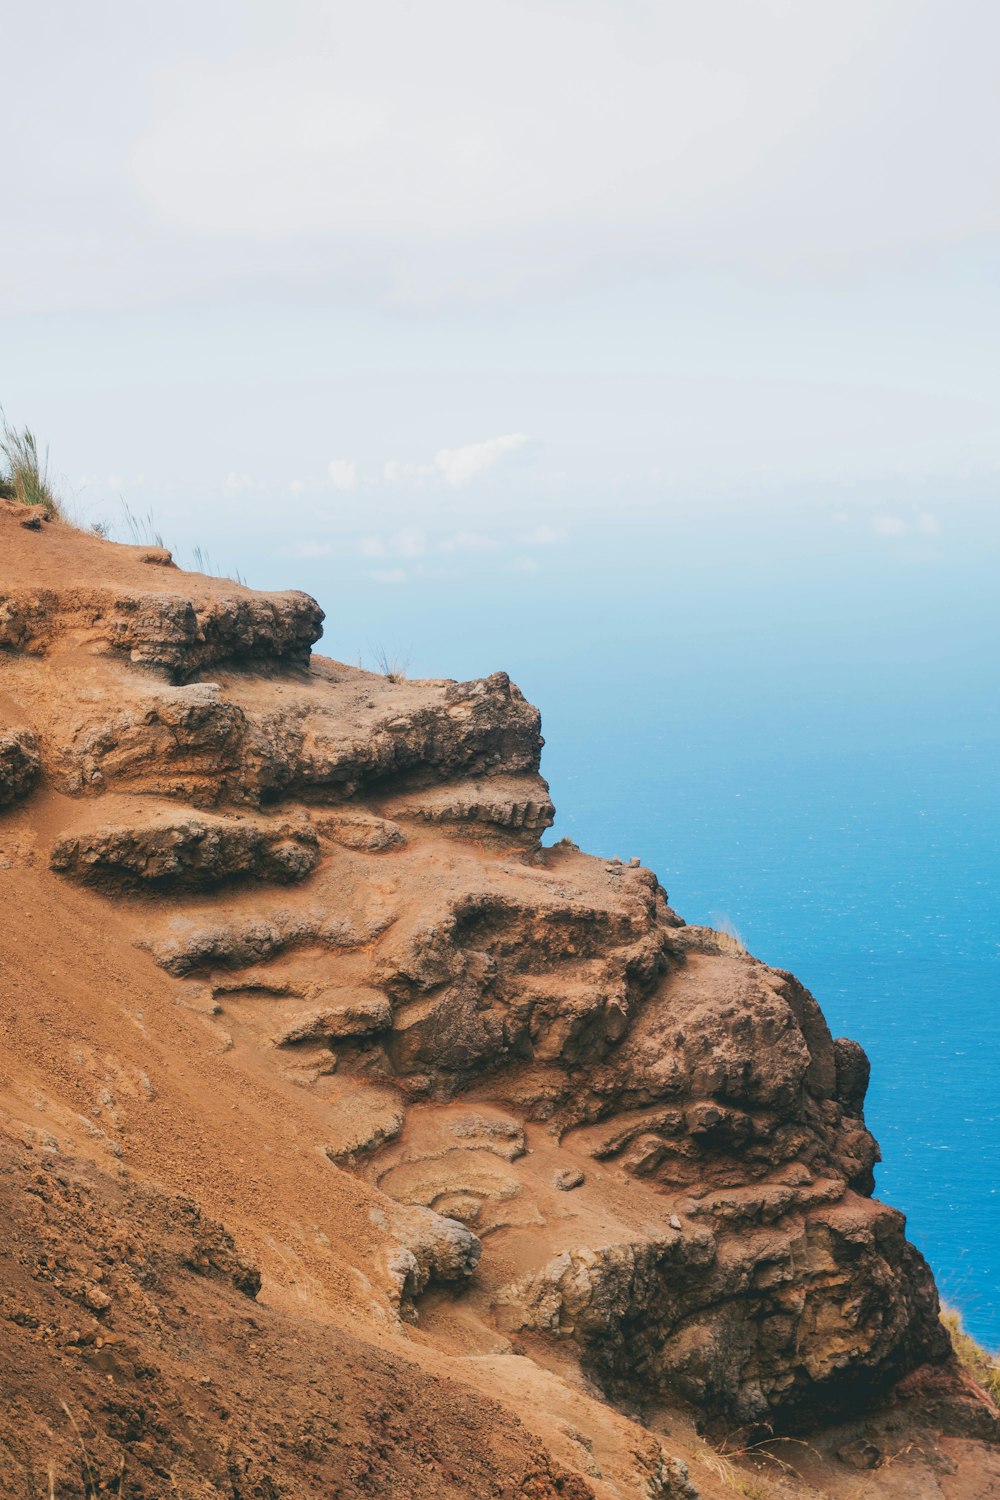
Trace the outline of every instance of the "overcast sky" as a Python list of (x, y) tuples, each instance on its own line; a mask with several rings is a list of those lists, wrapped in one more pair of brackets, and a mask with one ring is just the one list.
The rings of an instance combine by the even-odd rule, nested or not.
[(121, 518), (120, 495), (179, 547), (227, 548), (249, 575), (279, 553), (286, 568), (336, 554), (380, 583), (406, 583), (430, 553), (477, 554), (512, 548), (510, 566), (539, 567), (576, 518), (718, 505), (821, 508), (880, 543), (948, 528), (950, 506), (991, 503), (1000, 476), (998, 236), (1000, 232), (1000, 7), (986, 0), (332, 0), (0, 1), (5, 161), (0, 250), (0, 403), (50, 441), (59, 480), (82, 519)]

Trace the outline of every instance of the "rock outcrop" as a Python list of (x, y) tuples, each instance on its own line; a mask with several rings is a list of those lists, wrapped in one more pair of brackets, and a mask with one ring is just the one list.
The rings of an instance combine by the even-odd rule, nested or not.
[(40, 769), (40, 759), (34, 735), (28, 730), (21, 728), (0, 732), (0, 807), (20, 799), (30, 791), (36, 780)]
[[(239, 1089), (234, 1118), (273, 1088), (294, 1124), (280, 1160), (330, 1174), (351, 1228), (309, 1229), (309, 1272), (295, 1270), (306, 1250), (271, 1256), (285, 1303), (322, 1296), (353, 1310), (367, 1298), (388, 1326), (414, 1321), (440, 1372), (461, 1338), (484, 1359), (531, 1358), (538, 1382), (569, 1366), (609, 1400), (640, 1413), (671, 1402), (708, 1425), (746, 1433), (795, 1432), (864, 1413), (918, 1366), (951, 1367), (933, 1281), (896, 1211), (872, 1199), (877, 1147), (863, 1120), (868, 1061), (856, 1042), (832, 1038), (816, 1000), (789, 974), (766, 967), (719, 934), (682, 922), (653, 872), (539, 842), (554, 813), (540, 770), (540, 717), (502, 672), (475, 682), (397, 682), (309, 655), (323, 615), (305, 595), (262, 596), (219, 580), (186, 578), (164, 556), (76, 537), (57, 524), (29, 533), (0, 513), (16, 561), (35, 563), (3, 596), (0, 625), (4, 701), (30, 724), (0, 737), (0, 805), (25, 866), (83, 904), (92, 931), (113, 920), (145, 985), (159, 985), (201, 1028), (206, 1055), (227, 1056)], [(684, 1465), (656, 1448), (630, 1495), (691, 1495)], [(89, 1137), (123, 1154), (113, 1105), (86, 1120)], [(261, 1137), (254, 1173), (273, 1183), (270, 1138)], [(192, 1139), (207, 1140), (191, 1087)], [(295, 1210), (304, 1223), (315, 1210), (307, 1192)]]
[(150, 817), (150, 810), (139, 804), (128, 821), (79, 831), (58, 838), (49, 859), (53, 870), (91, 884), (141, 884), (183, 887), (216, 886), (226, 881), (251, 878), (282, 883), (301, 880), (312, 871), (319, 859), (317, 835), (308, 824), (279, 821), (271, 823), (245, 818), (225, 818), (203, 814), (180, 816), (172, 808)]
[[(297, 593), (262, 597), (234, 584), (224, 593), (216, 585), (195, 597), (158, 590), (81, 584), (72, 587), (7, 589), (0, 596), (0, 646), (40, 656), (69, 643), (123, 657), (133, 664), (165, 671), (172, 680), (184, 680), (208, 666), (226, 660), (276, 660), (290, 665), (307, 663), (310, 649), (321, 633), (323, 613), (311, 597)], [(139, 559), (145, 563), (162, 561), (146, 553)]]

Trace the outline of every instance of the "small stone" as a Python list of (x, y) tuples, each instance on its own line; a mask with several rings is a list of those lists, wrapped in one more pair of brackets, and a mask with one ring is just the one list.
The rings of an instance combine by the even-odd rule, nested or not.
[(585, 1174), (579, 1168), (565, 1168), (556, 1172), (553, 1181), (555, 1187), (562, 1191), (570, 1191), (582, 1185), (585, 1180)]
[(90, 1309), (96, 1313), (105, 1312), (111, 1305), (112, 1299), (106, 1292), (94, 1285), (89, 1285), (84, 1288), (83, 1300)]
[(682, 1227), (681, 1221), (678, 1215), (674, 1214), (671, 1214), (668, 1221), (670, 1227), (676, 1231), (680, 1231)]
[(646, 1483), (645, 1492), (652, 1500), (698, 1500), (699, 1492), (690, 1481), (690, 1474), (686, 1464), (680, 1459), (670, 1458), (661, 1451), (657, 1458), (654, 1469)]
[(871, 1470), (880, 1466), (883, 1456), (881, 1450), (871, 1441), (859, 1438), (855, 1441), (842, 1447), (837, 1450), (837, 1456), (840, 1461), (853, 1468), (860, 1470)]

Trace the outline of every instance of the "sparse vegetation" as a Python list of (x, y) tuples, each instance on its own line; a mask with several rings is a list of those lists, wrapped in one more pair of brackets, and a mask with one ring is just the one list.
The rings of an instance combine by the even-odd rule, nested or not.
[[(690, 1458), (702, 1467), (724, 1486), (747, 1500), (780, 1500), (789, 1493), (789, 1483), (797, 1496), (818, 1494), (789, 1459), (794, 1456), (794, 1449), (802, 1449), (820, 1460), (820, 1454), (811, 1444), (799, 1439), (783, 1437), (769, 1437), (754, 1443), (731, 1447), (726, 1443), (714, 1448), (703, 1440), (689, 1450)], [(789, 1457), (782, 1457), (776, 1448), (783, 1448)]]
[(375, 669), (391, 683), (400, 683), (406, 681), (408, 664), (406, 659), (390, 655), (384, 646), (379, 646), (374, 652)]
[(198, 545), (193, 548), (193, 558), (196, 571), (213, 577), (226, 578), (232, 581), (245, 586), (245, 580), (238, 570), (228, 574), (215, 565), (207, 550)]
[(957, 1359), (962, 1368), (984, 1389), (994, 1402), (1000, 1405), (1000, 1357), (987, 1351), (965, 1328), (960, 1313), (955, 1307), (942, 1306), (941, 1319), (950, 1335)]
[(719, 953), (738, 956), (746, 955), (747, 951), (746, 947), (739, 935), (736, 931), (723, 928), (713, 931), (713, 943)]
[(701, 1443), (690, 1451), (690, 1457), (723, 1486), (746, 1500), (775, 1500), (777, 1492), (774, 1486), (761, 1476), (749, 1474), (737, 1466), (733, 1457), (746, 1457), (746, 1449), (732, 1456), (714, 1449), (705, 1443)]
[(712, 1448), (706, 1443), (699, 1443), (696, 1447), (690, 1448), (690, 1458), (728, 1488), (738, 1492), (741, 1476), (730, 1458)]
[(130, 508), (124, 496), (120, 496), (126, 523), (133, 545), (151, 545), (159, 547), (164, 547), (162, 535), (155, 527), (151, 510), (147, 512), (145, 516), (138, 516)]
[(61, 507), (48, 479), (48, 449), (41, 453), (35, 434), (28, 426), (19, 429), (12, 427), (0, 409), (0, 453), (4, 463), (0, 471), (0, 494), (24, 504), (42, 507), (49, 517), (61, 517)]

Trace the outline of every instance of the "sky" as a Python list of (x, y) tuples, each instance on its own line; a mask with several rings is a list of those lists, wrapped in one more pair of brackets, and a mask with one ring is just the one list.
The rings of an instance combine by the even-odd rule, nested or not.
[(944, 533), (953, 507), (975, 507), (975, 528), (990, 527), (998, 478), (1000, 10), (981, 0), (658, 0), (370, 0), (363, 6), (328, 0), (177, 0), (169, 5), (0, 0), (7, 144), (0, 258), (0, 404), (50, 443), (53, 471), (71, 510), (128, 538), (125, 506), (189, 561), (194, 547), (251, 581), (434, 589), (443, 576), (545, 574), (578, 525), (615, 518), (641, 536), (679, 516), (755, 515), (779, 537), (808, 509), (855, 528), (859, 548)]

